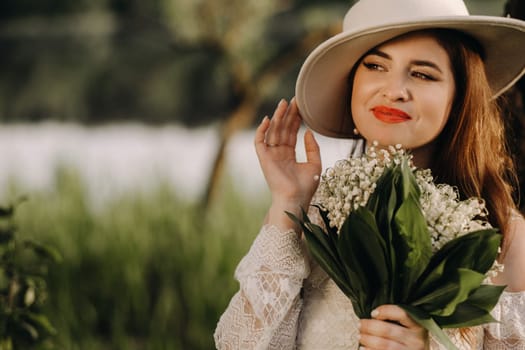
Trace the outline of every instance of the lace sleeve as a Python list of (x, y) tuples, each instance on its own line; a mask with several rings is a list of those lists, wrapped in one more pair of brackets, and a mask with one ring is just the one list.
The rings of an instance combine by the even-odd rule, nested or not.
[(282, 232), (274, 226), (264, 226), (256, 239), (247, 255), (242, 259), (236, 270), (235, 275), (240, 284), (240, 290), (235, 294), (226, 310), (219, 320), (214, 336), (217, 349), (294, 349), (298, 318), (301, 307), (301, 301), (299, 294), (304, 280), (310, 272), (303, 246), (295, 231)]
[(485, 326), (484, 349), (519, 350), (525, 350), (525, 291), (523, 292), (504, 292), (492, 313), (495, 319), (501, 322), (491, 323)]

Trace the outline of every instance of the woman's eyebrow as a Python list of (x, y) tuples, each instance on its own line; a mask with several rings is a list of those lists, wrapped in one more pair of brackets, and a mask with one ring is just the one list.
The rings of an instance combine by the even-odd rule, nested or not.
[(392, 59), (391, 56), (384, 52), (377, 49), (371, 49), (365, 56), (365, 57), (370, 55), (374, 55), (379, 56), (383, 58), (391, 60)]
[(442, 71), (439, 66), (435, 63), (431, 61), (423, 60), (413, 60), (412, 59), (411, 64), (418, 66), (423, 66), (432, 68), (436, 70), (441, 73), (442, 73)]
[[(431, 61), (415, 59), (410, 61), (411, 66), (412, 65), (428, 67), (432, 68), (438, 71), (438, 72), (442, 73), (442, 69), (435, 63)], [(372, 55), (378, 56), (389, 60), (393, 60), (391, 56), (385, 52), (377, 49), (372, 49), (372, 50), (368, 52), (368, 54), (364, 57), (371, 55)]]

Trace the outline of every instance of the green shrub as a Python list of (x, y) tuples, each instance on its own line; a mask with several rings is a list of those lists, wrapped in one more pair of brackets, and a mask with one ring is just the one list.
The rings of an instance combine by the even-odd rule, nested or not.
[(45, 310), (58, 332), (56, 340), (60, 349), (109, 349), (213, 349), (212, 335), (218, 319), (239, 286), (232, 276), (235, 267), (257, 233), (262, 221), (268, 197), (249, 204), (233, 191), (232, 186), (225, 184), (226, 189), (205, 215), (196, 204), (178, 197), (175, 190), (162, 180), (155, 189), (148, 193), (127, 193), (104, 204), (102, 208), (93, 208), (86, 190), (78, 175), (63, 169), (57, 173), (56, 186), (53, 190), (31, 194), (29, 200), (16, 215), (23, 233), (55, 246), (63, 253), (63, 263), (50, 271), (49, 302)]
[(16, 205), (0, 207), (0, 350), (53, 349), (52, 337), (56, 332), (54, 328), (42, 310), (46, 302), (48, 289), (47, 282), (49, 268), (56, 262), (61, 260), (60, 254), (52, 247), (30, 239), (20, 239), (13, 218)]

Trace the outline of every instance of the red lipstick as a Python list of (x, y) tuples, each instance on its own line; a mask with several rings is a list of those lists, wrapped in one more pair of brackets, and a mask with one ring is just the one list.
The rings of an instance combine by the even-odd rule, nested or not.
[(377, 106), (371, 109), (374, 115), (377, 119), (386, 123), (399, 123), (407, 121), (412, 119), (407, 113), (401, 110), (385, 106)]

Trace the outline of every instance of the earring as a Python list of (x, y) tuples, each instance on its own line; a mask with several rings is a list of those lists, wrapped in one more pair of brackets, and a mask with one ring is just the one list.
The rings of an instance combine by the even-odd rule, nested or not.
[(353, 131), (354, 135), (359, 135), (359, 132), (357, 128), (354, 128)]

